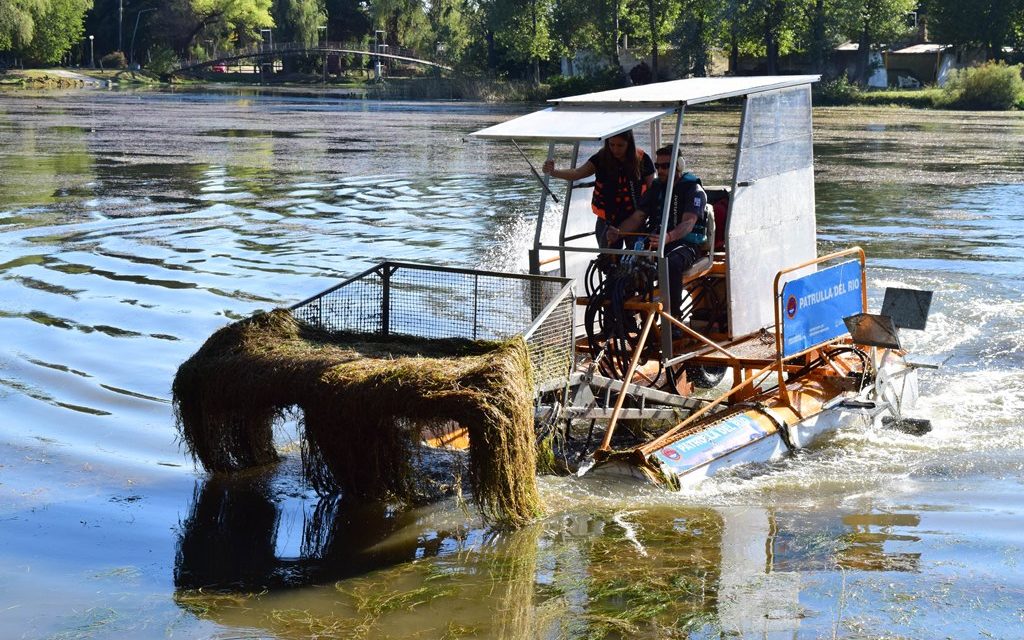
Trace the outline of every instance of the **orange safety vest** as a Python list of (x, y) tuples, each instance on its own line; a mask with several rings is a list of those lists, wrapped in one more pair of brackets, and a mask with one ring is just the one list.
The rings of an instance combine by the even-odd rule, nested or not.
[[(617, 172), (617, 185), (607, 185), (600, 177), (606, 178), (609, 176), (600, 176), (601, 167), (597, 167), (592, 200), (592, 209), (595, 215), (603, 219), (609, 219), (609, 213), (612, 213), (610, 223), (616, 224), (622, 221), (635, 211), (637, 202), (646, 190), (647, 186), (641, 177), (638, 188), (632, 180), (621, 172)], [(642, 162), (645, 152), (638, 147), (636, 151), (638, 165), (642, 166)]]

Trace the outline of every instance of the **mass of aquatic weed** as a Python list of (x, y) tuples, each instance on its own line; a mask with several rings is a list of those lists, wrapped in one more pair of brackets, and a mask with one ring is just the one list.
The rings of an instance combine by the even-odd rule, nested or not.
[(191, 453), (211, 472), (232, 472), (278, 460), (272, 437), (273, 424), (283, 411), (296, 406), (301, 412), (303, 470), (308, 482), (321, 493), (340, 491), (350, 499), (416, 501), (432, 496), (414, 462), (423, 427), (457, 421), (469, 431), (470, 447), (467, 478), (473, 497), (484, 516), (497, 526), (520, 527), (541, 513), (535, 478), (536, 458), (533, 431), (533, 384), (528, 352), (521, 337), (505, 342), (437, 340), (331, 333), (303, 324), (282, 308), (237, 322), (218, 330), (177, 372), (172, 389), (181, 437)]

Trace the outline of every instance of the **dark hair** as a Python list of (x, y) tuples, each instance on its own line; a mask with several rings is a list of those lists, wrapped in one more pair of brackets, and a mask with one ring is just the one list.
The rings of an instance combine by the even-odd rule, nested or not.
[[(602, 169), (610, 175), (617, 175), (621, 172), (634, 182), (639, 181), (641, 168), (637, 158), (637, 149), (634, 136), (630, 129), (621, 133), (606, 138), (602, 147), (597, 156)], [(611, 139), (617, 137), (626, 139), (627, 147), (624, 159), (620, 162), (611, 152), (608, 144)]]
[[(655, 154), (657, 156), (672, 156), (674, 152), (674, 145), (666, 145), (658, 149)], [(683, 158), (681, 149), (678, 154), (678, 157), (681, 161)]]
[[(671, 157), (675, 151), (674, 146), (670, 144), (671, 145), (666, 145), (660, 148), (655, 152), (655, 156), (667, 156)], [(676, 168), (677, 172), (686, 172), (686, 164), (681, 149), (677, 155), (677, 166)]]

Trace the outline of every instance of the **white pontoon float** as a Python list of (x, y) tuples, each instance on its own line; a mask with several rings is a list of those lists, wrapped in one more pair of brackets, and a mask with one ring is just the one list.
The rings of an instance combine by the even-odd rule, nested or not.
[[(358, 320), (356, 329), (437, 337), (499, 337), (520, 333), (527, 339), (535, 372), (538, 428), (567, 437), (582, 471), (624, 473), (678, 488), (736, 464), (770, 461), (841, 427), (888, 419), (922, 431), (928, 424), (905, 418), (918, 393), (917, 371), (899, 344), (898, 328), (924, 329), (931, 292), (887, 289), (881, 315), (869, 313), (864, 251), (856, 247), (822, 256), (817, 254), (810, 86), (818, 75), (687, 79), (558, 99), (550, 107), (473, 133), (479, 139), (548, 144), (549, 159), (568, 148), (571, 166), (579, 164), (581, 143), (593, 144), (628, 130), (648, 128), (651, 150), (667, 142), (679, 147), (687, 106), (729, 99), (743, 103), (732, 184), (709, 188), (709, 235), (702, 258), (682, 278), (687, 298), (682, 319), (667, 315), (659, 285), (669, 279), (664, 250), (596, 248), (588, 185), (569, 185), (562, 199), (557, 240), (543, 242), (553, 185), (533, 171), (543, 183), (528, 275), (385, 263), (293, 309), (303, 320), (346, 331), (354, 325), (331, 312)], [(616, 303), (594, 296), (596, 281), (622, 277), (625, 271), (652, 286)], [(638, 437), (618, 424), (640, 419), (663, 426), (654, 438)], [(714, 385), (727, 370), (733, 377), (718, 393), (693, 394), (693, 384)], [(368, 285), (374, 291), (371, 304), (353, 312), (352, 303)], [(659, 248), (665, 246), (671, 185), (661, 220)], [(462, 440), (450, 432), (434, 442), (452, 445)], [(604, 432), (600, 442), (591, 442), (596, 421)], [(672, 326), (679, 327), (685, 337), (673, 340)], [(590, 266), (603, 253), (603, 268)], [(675, 157), (667, 175), (676, 175)]]

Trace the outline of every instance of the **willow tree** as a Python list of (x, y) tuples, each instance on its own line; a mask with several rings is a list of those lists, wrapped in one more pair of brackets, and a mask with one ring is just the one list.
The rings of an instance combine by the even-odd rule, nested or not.
[(321, 36), (320, 27), (326, 27), (326, 15), (321, 0), (275, 0), (272, 10), (272, 15), (279, 35), (278, 40), (282, 42), (289, 42), (300, 43), (308, 47), (317, 44)]
[(374, 0), (368, 4), (375, 28), (385, 31), (386, 43), (392, 47), (404, 47), (418, 52), (432, 47), (432, 32), (424, 3), (419, 0)]
[(430, 4), (427, 14), (428, 19), (433, 35), (433, 50), (430, 54), (449, 64), (458, 64), (471, 43), (471, 16), (473, 9), (466, 0), (433, 0)]
[(0, 4), (0, 52), (28, 45), (32, 40), (36, 26), (37, 19), (46, 12), (50, 4), (49, 0), (3, 0)]
[(84, 31), (84, 16), (92, 6), (92, 0), (48, 0), (48, 7), (35, 19), (32, 38), (26, 45), (18, 49), (29, 61), (47, 64), (56, 64), (72, 47), (81, 42)]
[(206, 38), (222, 41), (259, 41), (260, 30), (273, 27), (274, 21), (270, 12), (272, 0), (169, 0), (160, 6), (157, 21), (169, 42), (178, 53), (185, 53), (199, 41)]

